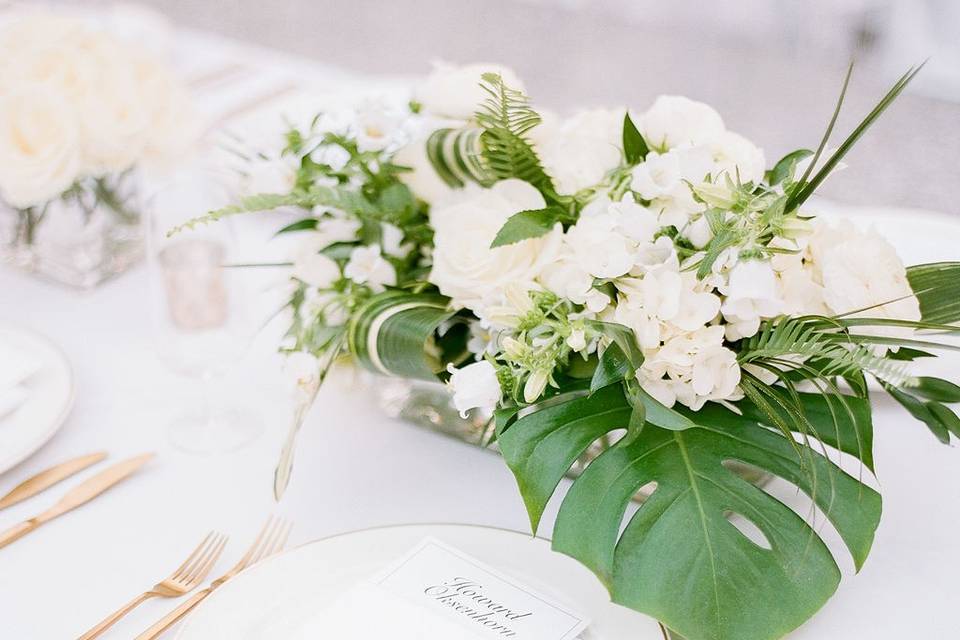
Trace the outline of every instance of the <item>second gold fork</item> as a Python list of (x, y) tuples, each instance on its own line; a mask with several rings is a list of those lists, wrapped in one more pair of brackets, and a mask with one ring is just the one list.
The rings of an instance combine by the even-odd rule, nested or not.
[(237, 564), (219, 578), (215, 580), (207, 587), (199, 591), (140, 635), (136, 636), (135, 640), (151, 640), (158, 637), (195, 607), (214, 591), (241, 571), (282, 550), (286, 544), (292, 525), (280, 518), (271, 518), (262, 529), (254, 542)]
[(99, 636), (129, 612), (150, 598), (159, 597), (179, 597), (195, 589), (206, 577), (220, 556), (227, 542), (227, 537), (212, 531), (181, 565), (168, 577), (155, 585), (152, 589), (141, 594), (110, 615), (81, 636), (79, 640), (91, 640)]

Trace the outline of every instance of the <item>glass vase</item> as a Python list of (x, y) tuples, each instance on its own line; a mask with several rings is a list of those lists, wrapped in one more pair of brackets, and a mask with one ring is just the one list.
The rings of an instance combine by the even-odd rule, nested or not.
[[(397, 378), (386, 378), (376, 377), (372, 386), (378, 396), (380, 406), (389, 417), (398, 418), (419, 426), (493, 452), (499, 452), (495, 442), (491, 443), (493, 426), (491, 421), (473, 414), (463, 419), (453, 406), (449, 390), (443, 384)], [(572, 466), (567, 476), (571, 478), (578, 477), (590, 462), (599, 456), (619, 438), (615, 435), (609, 435), (594, 442)], [(724, 466), (758, 487), (766, 484), (774, 477), (753, 467), (731, 461)], [(634, 496), (634, 500), (641, 502), (650, 496), (650, 489), (645, 487)]]
[(84, 179), (76, 183), (59, 197), (42, 204), (26, 208), (15, 208), (0, 200), (0, 262), (62, 284), (83, 289), (91, 288), (125, 271), (142, 258), (144, 250), (140, 192), (136, 174), (129, 171), (124, 173)]

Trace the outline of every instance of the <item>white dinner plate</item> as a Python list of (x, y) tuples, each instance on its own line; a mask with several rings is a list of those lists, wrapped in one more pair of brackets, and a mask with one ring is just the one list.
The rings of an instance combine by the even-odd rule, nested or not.
[(592, 574), (573, 559), (551, 551), (549, 541), (518, 532), (477, 526), (445, 524), (424, 524), (376, 528), (329, 537), (296, 548), (262, 562), (243, 572), (216, 591), (186, 619), (177, 636), (177, 640), (279, 640), (287, 637), (346, 590), (381, 570), (411, 550), (424, 538), (431, 537), (446, 543), (581, 613), (592, 621), (588, 630), (581, 635), (582, 640), (663, 640), (655, 620), (609, 602), (608, 594)]
[(45, 444), (65, 422), (74, 401), (75, 389), (73, 373), (68, 361), (58, 347), (45, 337), (29, 330), (7, 326), (0, 326), (0, 342), (7, 344), (39, 363), (38, 370), (23, 383), (28, 392), (26, 400), (9, 414), (0, 419), (0, 474), (23, 461)]

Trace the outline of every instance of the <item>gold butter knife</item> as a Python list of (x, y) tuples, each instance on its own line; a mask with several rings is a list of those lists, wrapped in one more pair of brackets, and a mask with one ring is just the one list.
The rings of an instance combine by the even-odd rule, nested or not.
[(52, 507), (35, 517), (18, 524), (4, 532), (0, 533), (0, 548), (4, 547), (36, 529), (47, 522), (88, 502), (135, 472), (153, 457), (152, 453), (140, 455), (118, 463), (91, 477), (72, 489)]
[(11, 506), (36, 495), (56, 484), (89, 467), (101, 461), (107, 457), (107, 452), (97, 452), (72, 459), (45, 470), (29, 478), (17, 486), (0, 499), (0, 510)]

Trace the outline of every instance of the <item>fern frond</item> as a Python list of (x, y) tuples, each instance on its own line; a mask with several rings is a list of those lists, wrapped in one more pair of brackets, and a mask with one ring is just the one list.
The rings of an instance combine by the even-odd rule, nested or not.
[(546, 172), (527, 134), (542, 121), (539, 115), (530, 105), (528, 97), (522, 92), (506, 85), (499, 74), (484, 73), (480, 85), (487, 96), (478, 106), (475, 116), (476, 125), (458, 129), (441, 129), (431, 134), (427, 141), (427, 155), (440, 178), (451, 187), (458, 188), (471, 181), (486, 187), (500, 180), (515, 178), (528, 182), (539, 190), (549, 202), (556, 197), (552, 180)]

